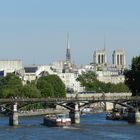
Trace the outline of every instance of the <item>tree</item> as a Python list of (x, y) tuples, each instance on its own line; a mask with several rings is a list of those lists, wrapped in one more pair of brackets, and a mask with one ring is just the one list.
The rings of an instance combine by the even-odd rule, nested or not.
[(111, 93), (118, 92), (116, 93), (123, 92), (129, 92), (129, 90), (127, 86), (123, 83), (114, 84), (112, 83), (108, 83), (100, 82), (97, 78), (96, 74), (94, 72), (88, 71), (90, 72), (84, 73), (77, 78), (77, 80), (81, 82), (81, 85), (85, 87), (86, 91), (95, 91), (99, 93), (102, 92), (106, 93), (111, 92)]
[(45, 77), (41, 77), (37, 82), (37, 88), (40, 90), (42, 98), (43, 97), (53, 97), (54, 95), (54, 91), (52, 85), (47, 81)]
[(91, 86), (86, 84), (89, 83), (91, 83), (97, 81), (97, 75), (94, 73), (96, 72), (90, 71), (87, 72), (83, 72), (82, 75), (80, 75), (78, 76), (77, 81), (80, 81), (81, 83), (81, 85), (86, 87), (87, 86)]
[(28, 83), (22, 87), (20, 96), (25, 97), (33, 98), (37, 98), (41, 97), (41, 93), (40, 92), (35, 85), (36, 84)]
[(56, 75), (50, 75), (46, 78), (48, 78), (48, 82), (52, 85), (54, 92), (54, 97), (66, 97), (66, 93), (65, 86), (61, 79)]
[(22, 82), (20, 78), (14, 74), (12, 73), (8, 73), (6, 77), (0, 78), (0, 97), (5, 97), (5, 98), (9, 97), (20, 96), (20, 94), (22, 86)]
[(124, 74), (125, 76), (125, 80), (126, 86), (127, 84), (129, 88), (132, 93), (133, 96), (138, 95), (140, 95), (140, 56), (135, 56), (137, 57), (133, 57), (131, 67), (130, 65), (130, 69), (125, 70)]
[(49, 76), (45, 76), (38, 79), (37, 84), (37, 88), (41, 91), (41, 95), (44, 97), (65, 97), (66, 95), (65, 86), (61, 79), (56, 75), (47, 75)]

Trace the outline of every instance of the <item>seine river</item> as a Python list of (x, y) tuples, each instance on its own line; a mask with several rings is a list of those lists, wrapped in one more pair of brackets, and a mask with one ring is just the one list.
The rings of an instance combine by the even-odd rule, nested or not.
[(60, 128), (54, 127), (54, 128), (41, 125), (43, 121), (43, 117), (30, 117), (20, 118), (20, 124), (18, 127), (14, 127), (8, 126), (8, 118), (2, 117), (0, 117), (0, 140), (139, 140), (140, 138), (140, 125), (136, 124), (128, 124), (127, 122), (123, 121), (113, 121), (105, 120), (105, 114), (94, 114), (92, 115), (87, 115), (81, 116), (81, 124), (79, 125), (73, 126), (70, 128)]

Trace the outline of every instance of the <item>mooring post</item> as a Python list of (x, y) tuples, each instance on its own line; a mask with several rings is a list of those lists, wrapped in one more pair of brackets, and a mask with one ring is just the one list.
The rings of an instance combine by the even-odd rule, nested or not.
[(17, 103), (15, 103), (12, 107), (13, 113), (12, 111), (9, 117), (9, 125), (16, 126), (18, 125), (18, 116), (17, 107)]

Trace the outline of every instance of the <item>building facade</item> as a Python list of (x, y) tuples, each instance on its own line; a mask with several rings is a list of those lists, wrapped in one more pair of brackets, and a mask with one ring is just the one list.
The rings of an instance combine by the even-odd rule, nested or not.
[(79, 81), (75, 80), (78, 78), (78, 74), (74, 73), (59, 73), (58, 75), (60, 78), (64, 83), (66, 87), (66, 89), (70, 91), (71, 90), (73, 92), (80, 92), (84, 90), (84, 89), (81, 85)]
[(102, 82), (107, 83), (112, 83), (116, 84), (120, 83), (124, 83), (125, 79), (124, 75), (120, 74), (116, 71), (117, 72), (107, 71), (98, 71), (97, 74), (97, 79)]
[(11, 73), (14, 72), (23, 68), (22, 63), (22, 61), (18, 59), (16, 60), (0, 60), (0, 71), (4, 71), (4, 77), (7, 73)]
[(25, 66), (22, 71), (21, 70), (19, 76), (20, 74), (22, 78), (25, 82), (29, 81), (30, 82), (35, 80), (43, 76), (51, 75), (52, 74), (56, 74), (51, 68), (50, 66), (45, 65), (41, 65), (35, 66), (37, 65), (33, 65), (29, 66)]

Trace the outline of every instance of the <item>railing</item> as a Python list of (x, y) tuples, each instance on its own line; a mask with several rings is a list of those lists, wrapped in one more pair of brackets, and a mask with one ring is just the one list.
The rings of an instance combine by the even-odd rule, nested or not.
[(20, 103), (25, 102), (33, 102), (31, 103), (36, 102), (51, 102), (49, 103), (58, 102), (64, 101), (66, 102), (73, 101), (71, 102), (82, 101), (109, 101), (113, 100), (111, 101), (121, 100), (140, 101), (140, 97), (139, 96), (137, 97), (131, 97), (123, 96), (125, 97), (121, 96), (122, 97), (116, 96), (103, 96), (97, 97), (91, 96), (93, 97), (82, 97), (74, 98), (76, 97), (62, 98), (17, 98), (15, 99), (11, 98), (7, 99), (3, 98), (0, 99), (0, 103), (9, 103), (20, 102), (18, 103), (22, 102)]

